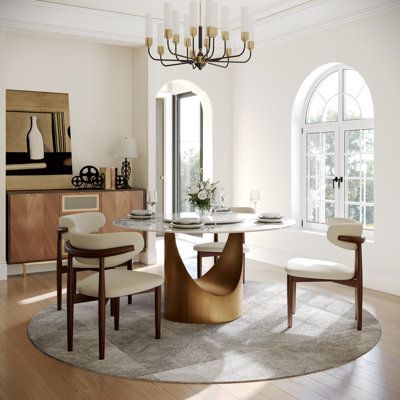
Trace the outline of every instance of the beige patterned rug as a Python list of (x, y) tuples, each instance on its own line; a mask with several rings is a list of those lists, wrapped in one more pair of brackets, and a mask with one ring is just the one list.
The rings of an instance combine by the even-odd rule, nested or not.
[(28, 329), (29, 337), (37, 348), (52, 357), (77, 367), (101, 373), (135, 379), (154, 381), (196, 383), (214, 383), (268, 380), (305, 374), (339, 366), (361, 356), (375, 346), (379, 340), (381, 332), (379, 321), (364, 309), (362, 333), (355, 329), (354, 305), (337, 297), (298, 287), (297, 312), (294, 317), (293, 329), (287, 330), (286, 297), (286, 287), (279, 284), (270, 284), (248, 281), (244, 287), (244, 313), (242, 317), (230, 323), (214, 325), (196, 325), (175, 323), (162, 319), (161, 340), (154, 339), (153, 293), (134, 296), (133, 305), (128, 305), (126, 299), (121, 299), (120, 331), (113, 331), (113, 320), (107, 311), (106, 344), (106, 360), (98, 361), (97, 302), (79, 304), (75, 306), (74, 352), (67, 352), (66, 335), (66, 310), (57, 311), (55, 305), (48, 306), (32, 319)]

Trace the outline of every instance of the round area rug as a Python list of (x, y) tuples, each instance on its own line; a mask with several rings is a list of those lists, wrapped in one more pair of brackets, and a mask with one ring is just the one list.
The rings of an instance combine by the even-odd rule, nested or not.
[(154, 293), (134, 295), (132, 305), (128, 305), (126, 299), (121, 299), (120, 331), (113, 331), (113, 320), (107, 309), (106, 332), (106, 351), (105, 360), (99, 361), (98, 353), (97, 302), (75, 304), (74, 335), (74, 352), (68, 352), (66, 338), (66, 310), (57, 311), (55, 305), (48, 306), (31, 320), (28, 330), (29, 336), (35, 346), (48, 355), (74, 366), (106, 374), (141, 380), (190, 383), (218, 383), (265, 380), (301, 375), (342, 365), (364, 354), (374, 347), (379, 340), (381, 331), (379, 323), (369, 312), (363, 310), (363, 331), (357, 331), (354, 316), (354, 305), (340, 298), (323, 293), (297, 287), (297, 311), (292, 329), (287, 329), (286, 287), (279, 284), (270, 284), (248, 281), (244, 286), (244, 312), (242, 317), (230, 323), (211, 325), (181, 324), (162, 319), (161, 340), (154, 339)]

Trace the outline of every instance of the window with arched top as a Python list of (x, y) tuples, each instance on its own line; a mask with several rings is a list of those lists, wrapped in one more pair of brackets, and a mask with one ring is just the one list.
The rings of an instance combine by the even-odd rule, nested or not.
[(337, 66), (325, 72), (311, 89), (306, 101), (304, 124), (302, 131), (303, 135), (304, 187), (303, 226), (310, 228), (322, 226), (332, 217), (348, 217), (362, 222), (365, 229), (374, 229), (374, 114), (372, 98), (367, 84), (358, 72), (346, 66)]

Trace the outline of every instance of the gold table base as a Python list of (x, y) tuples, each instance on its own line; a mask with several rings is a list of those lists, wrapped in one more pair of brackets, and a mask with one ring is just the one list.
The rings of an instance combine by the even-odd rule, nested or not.
[(240, 317), (243, 312), (243, 298), (242, 265), (244, 233), (230, 233), (225, 248), (212, 268), (199, 279), (192, 279), (186, 269), (178, 251), (174, 233), (167, 232), (165, 236), (165, 288), (164, 292), (165, 300), (165, 317), (171, 321), (187, 323), (221, 323), (231, 321)]

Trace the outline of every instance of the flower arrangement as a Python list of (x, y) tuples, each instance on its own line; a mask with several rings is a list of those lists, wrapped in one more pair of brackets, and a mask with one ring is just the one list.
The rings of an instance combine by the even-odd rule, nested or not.
[(188, 187), (187, 194), (187, 201), (191, 204), (196, 207), (201, 211), (208, 211), (211, 207), (211, 200), (213, 193), (217, 190), (217, 186), (218, 182), (211, 182), (208, 180), (204, 181), (200, 181)]

